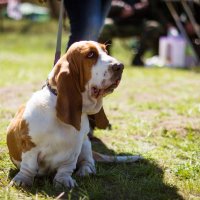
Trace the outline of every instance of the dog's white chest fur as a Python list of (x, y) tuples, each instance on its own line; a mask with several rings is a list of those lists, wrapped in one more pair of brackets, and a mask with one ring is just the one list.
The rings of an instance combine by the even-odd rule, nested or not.
[[(45, 174), (49, 171), (57, 171), (54, 180), (55, 184), (60, 183), (65, 186), (72, 187), (76, 185), (71, 176), (77, 164), (79, 168), (77, 172), (80, 176), (95, 173), (95, 168), (91, 145), (88, 137), (89, 127), (88, 115), (95, 115), (94, 124), (102, 122), (103, 126), (108, 123), (105, 119), (102, 106), (102, 98), (114, 90), (119, 83), (123, 69), (123, 65), (113, 57), (107, 55), (105, 46), (92, 41), (82, 41), (73, 44), (68, 50), (66, 54), (61, 57), (52, 70), (48, 77), (46, 87), (34, 94), (30, 99), (25, 106), (20, 107), (13, 120), (8, 127), (7, 142), (10, 156), (13, 161), (20, 169), (17, 175), (12, 179), (14, 183), (26, 185), (32, 185), (34, 178), (37, 174)], [(102, 120), (98, 119), (97, 113)]]
[[(48, 89), (45, 88), (35, 93), (28, 102), (24, 113), (24, 117), (29, 124), (29, 134), (33, 142), (37, 146), (33, 148), (35, 153), (36, 150), (38, 153), (38, 168), (39, 174), (46, 173), (46, 169), (51, 171), (57, 169), (61, 162), (68, 162), (76, 161), (80, 153), (84, 138), (84, 137), (89, 131), (89, 125), (88, 118), (86, 114), (82, 114), (81, 119), (81, 130), (77, 131), (73, 126), (64, 124), (65, 123), (60, 122), (56, 116), (55, 110), (56, 102), (56, 96), (51, 93)], [(29, 154), (32, 152), (26, 152)]]

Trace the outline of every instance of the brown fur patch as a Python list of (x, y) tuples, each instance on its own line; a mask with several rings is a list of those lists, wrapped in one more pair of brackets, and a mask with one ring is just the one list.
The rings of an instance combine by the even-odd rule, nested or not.
[[(49, 84), (57, 87), (57, 92), (58, 94), (56, 106), (57, 115), (58, 119), (67, 124), (71, 124), (73, 126), (78, 130), (80, 130), (81, 117), (82, 107), (82, 97), (81, 93), (85, 91), (85, 87), (88, 82), (91, 78), (92, 72), (91, 74), (92, 67), (96, 64), (99, 55), (96, 46), (88, 42), (84, 44), (76, 43), (71, 46), (67, 52), (57, 63), (54, 67), (54, 73), (53, 77), (49, 80)], [(94, 52), (94, 56), (88, 57), (89, 52)]]
[(107, 48), (106, 50), (106, 45), (104, 44), (100, 44), (101, 48), (104, 52), (108, 53)]
[(100, 129), (105, 129), (109, 127), (109, 122), (106, 115), (104, 111), (104, 108), (102, 107), (99, 112), (93, 115), (89, 115), (90, 125), (93, 129), (96, 127)]
[(80, 90), (74, 82), (72, 76), (68, 75), (68, 71), (63, 71), (58, 75), (57, 88), (58, 94), (56, 106), (57, 116), (59, 120), (67, 124), (71, 124), (73, 126), (78, 130), (80, 130), (81, 113), (82, 109), (82, 98)]
[[(74, 74), (73, 72), (78, 73), (75, 75), (79, 75), (76, 78), (80, 88), (81, 92), (84, 92), (85, 90), (85, 86), (87, 83), (91, 78), (91, 72), (92, 68), (97, 62), (99, 55), (98, 51), (95, 45), (90, 43), (91, 42), (88, 42), (83, 45), (75, 45), (70, 48), (67, 53), (67, 60), (69, 63), (70, 73)], [(94, 56), (92, 58), (88, 58), (87, 56), (89, 52), (94, 52)]]
[(64, 60), (66, 60), (66, 55), (62, 57), (56, 64), (53, 69), (53, 76), (50, 80), (49, 78), (49, 84), (54, 87), (56, 86), (57, 80), (56, 82), (57, 77), (60, 72), (61, 68), (61, 66)]
[(21, 156), (23, 151), (24, 152), (28, 151), (34, 147), (35, 147), (35, 144), (31, 141), (31, 137), (28, 135), (29, 131), (28, 125), (26, 121), (23, 119), (22, 118), (25, 108), (24, 104), (23, 106), (20, 107), (14, 118), (11, 122), (8, 128), (7, 133), (7, 144), (9, 151), (10, 157), (18, 161), (21, 161)]

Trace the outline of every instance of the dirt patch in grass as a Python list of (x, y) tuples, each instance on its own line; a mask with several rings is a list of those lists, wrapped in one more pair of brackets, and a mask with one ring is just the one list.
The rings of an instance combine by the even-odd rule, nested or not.
[(154, 110), (147, 110), (145, 111), (136, 111), (136, 115), (143, 120), (148, 121), (150, 121), (148, 120), (152, 121), (158, 116), (159, 112)]
[(1, 88), (0, 89), (0, 102), (1, 102), (0, 106), (6, 109), (12, 110), (16, 110), (19, 106), (20, 105), (25, 102), (29, 99), (31, 94), (39, 88), (41, 88), (41, 84), (40, 83), (36, 83), (34, 84), (16, 85), (9, 86)]
[(178, 133), (179, 135), (184, 137), (190, 130), (193, 131), (200, 133), (200, 118), (180, 116), (179, 115), (175, 115), (167, 118), (161, 121), (156, 125), (155, 130), (161, 129), (167, 131), (174, 131)]

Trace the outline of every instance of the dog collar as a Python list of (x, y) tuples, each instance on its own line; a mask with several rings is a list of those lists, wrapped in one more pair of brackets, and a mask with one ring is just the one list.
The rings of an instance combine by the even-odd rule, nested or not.
[(50, 92), (53, 93), (56, 97), (57, 95), (57, 90), (52, 88), (52, 87), (49, 83), (47, 79), (46, 85)]

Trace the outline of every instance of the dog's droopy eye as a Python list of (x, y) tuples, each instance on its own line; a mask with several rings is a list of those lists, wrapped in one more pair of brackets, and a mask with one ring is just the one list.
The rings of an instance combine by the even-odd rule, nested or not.
[(95, 52), (94, 51), (90, 51), (87, 55), (87, 58), (91, 58), (95, 57)]

